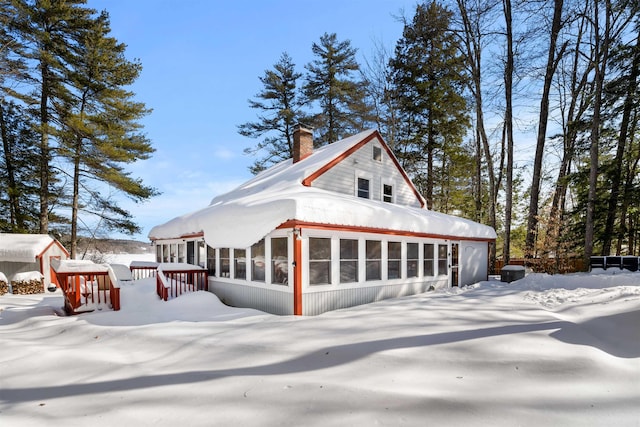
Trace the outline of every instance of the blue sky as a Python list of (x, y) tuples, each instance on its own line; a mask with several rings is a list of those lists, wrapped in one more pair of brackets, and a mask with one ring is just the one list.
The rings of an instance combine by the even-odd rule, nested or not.
[[(201, 0), (89, 0), (87, 5), (98, 10), (107, 10), (111, 18), (112, 35), (128, 46), (127, 58), (139, 58), (143, 67), (142, 74), (132, 88), (138, 100), (143, 102), (154, 111), (142, 121), (156, 151), (151, 159), (130, 166), (132, 174), (163, 193), (143, 204), (136, 204), (118, 196), (121, 206), (132, 212), (143, 233), (133, 238), (145, 240), (150, 229), (175, 217), (206, 206), (214, 196), (230, 190), (251, 177), (248, 167), (255, 159), (242, 152), (259, 141), (237, 134), (237, 124), (256, 120), (256, 112), (246, 102), (263, 88), (258, 78), (274, 65), (285, 50), (291, 56), (299, 72), (312, 60), (311, 46), (322, 34), (335, 32), (340, 40), (349, 39), (358, 52), (357, 57), (362, 64), (364, 56), (372, 58), (375, 44), (381, 44), (392, 50), (402, 33), (402, 24), (395, 17), (402, 15), (413, 16), (416, 0), (268, 1), (243, 0), (235, 1)], [(130, 238), (113, 233), (112, 237)]]

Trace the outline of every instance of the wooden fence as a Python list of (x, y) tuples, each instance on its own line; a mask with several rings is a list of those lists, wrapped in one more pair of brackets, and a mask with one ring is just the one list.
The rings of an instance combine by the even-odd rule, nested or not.
[[(508, 261), (510, 265), (519, 265), (524, 266), (530, 269), (534, 272), (554, 274), (564, 274), (585, 271), (589, 270), (582, 258), (563, 258), (559, 259), (551, 258), (534, 258), (530, 259), (520, 258), (512, 258)], [(504, 266), (504, 260), (500, 259), (495, 261), (493, 274), (500, 274), (502, 269)]]

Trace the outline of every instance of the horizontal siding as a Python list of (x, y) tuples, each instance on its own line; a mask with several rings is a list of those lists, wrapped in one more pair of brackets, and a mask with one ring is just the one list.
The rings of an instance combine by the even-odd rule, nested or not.
[(411, 187), (404, 178), (389, 155), (382, 149), (382, 162), (373, 160), (373, 146), (382, 147), (376, 138), (365, 145), (312, 182), (312, 186), (326, 190), (355, 196), (355, 188), (356, 176), (361, 173), (363, 178), (370, 179), (371, 200), (381, 201), (382, 183), (392, 184), (394, 188), (395, 203), (400, 205), (420, 207), (420, 203), (417, 199)]
[(236, 307), (254, 308), (269, 313), (279, 315), (293, 315), (293, 295), (291, 292), (248, 285), (216, 281), (211, 278), (209, 280), (209, 290), (213, 293), (225, 304)]
[(373, 302), (391, 298), (395, 298), (405, 296), (422, 293), (428, 291), (430, 287), (438, 288), (447, 286), (447, 279), (424, 282), (406, 283), (391, 285), (386, 285), (333, 290), (321, 292), (305, 293), (303, 296), (303, 315), (317, 315), (325, 312)]

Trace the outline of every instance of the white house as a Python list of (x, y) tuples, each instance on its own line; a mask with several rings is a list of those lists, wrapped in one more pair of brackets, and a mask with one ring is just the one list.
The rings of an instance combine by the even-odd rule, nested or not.
[(369, 130), (313, 151), (312, 131), (298, 127), (294, 135), (294, 157), (266, 170), (232, 191), (215, 198), (208, 207), (174, 219), (151, 230), (149, 236), (156, 247), (157, 262), (185, 262), (206, 267), (209, 271), (209, 289), (228, 305), (256, 308), (274, 314), (314, 315), (327, 311), (394, 297), (418, 293), (434, 288), (464, 285), (487, 279), (489, 246), (495, 242), (496, 235), (493, 228), (464, 219), (425, 209), (425, 202), (377, 130)]
[(36, 271), (40, 272), (44, 277), (44, 283), (45, 287), (51, 283), (56, 283), (56, 279), (55, 275), (52, 271), (51, 260), (56, 259), (60, 259), (64, 260), (69, 258), (69, 253), (57, 240), (50, 236), (45, 234), (20, 234), (0, 233), (0, 272), (2, 272), (7, 276), (10, 281), (15, 274), (25, 272)]

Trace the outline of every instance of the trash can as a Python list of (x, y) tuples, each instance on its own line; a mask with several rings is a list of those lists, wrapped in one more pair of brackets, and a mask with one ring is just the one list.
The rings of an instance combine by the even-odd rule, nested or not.
[(513, 281), (521, 279), (525, 277), (525, 267), (520, 265), (508, 265), (503, 267), (501, 271), (501, 281), (504, 282), (509, 283)]

